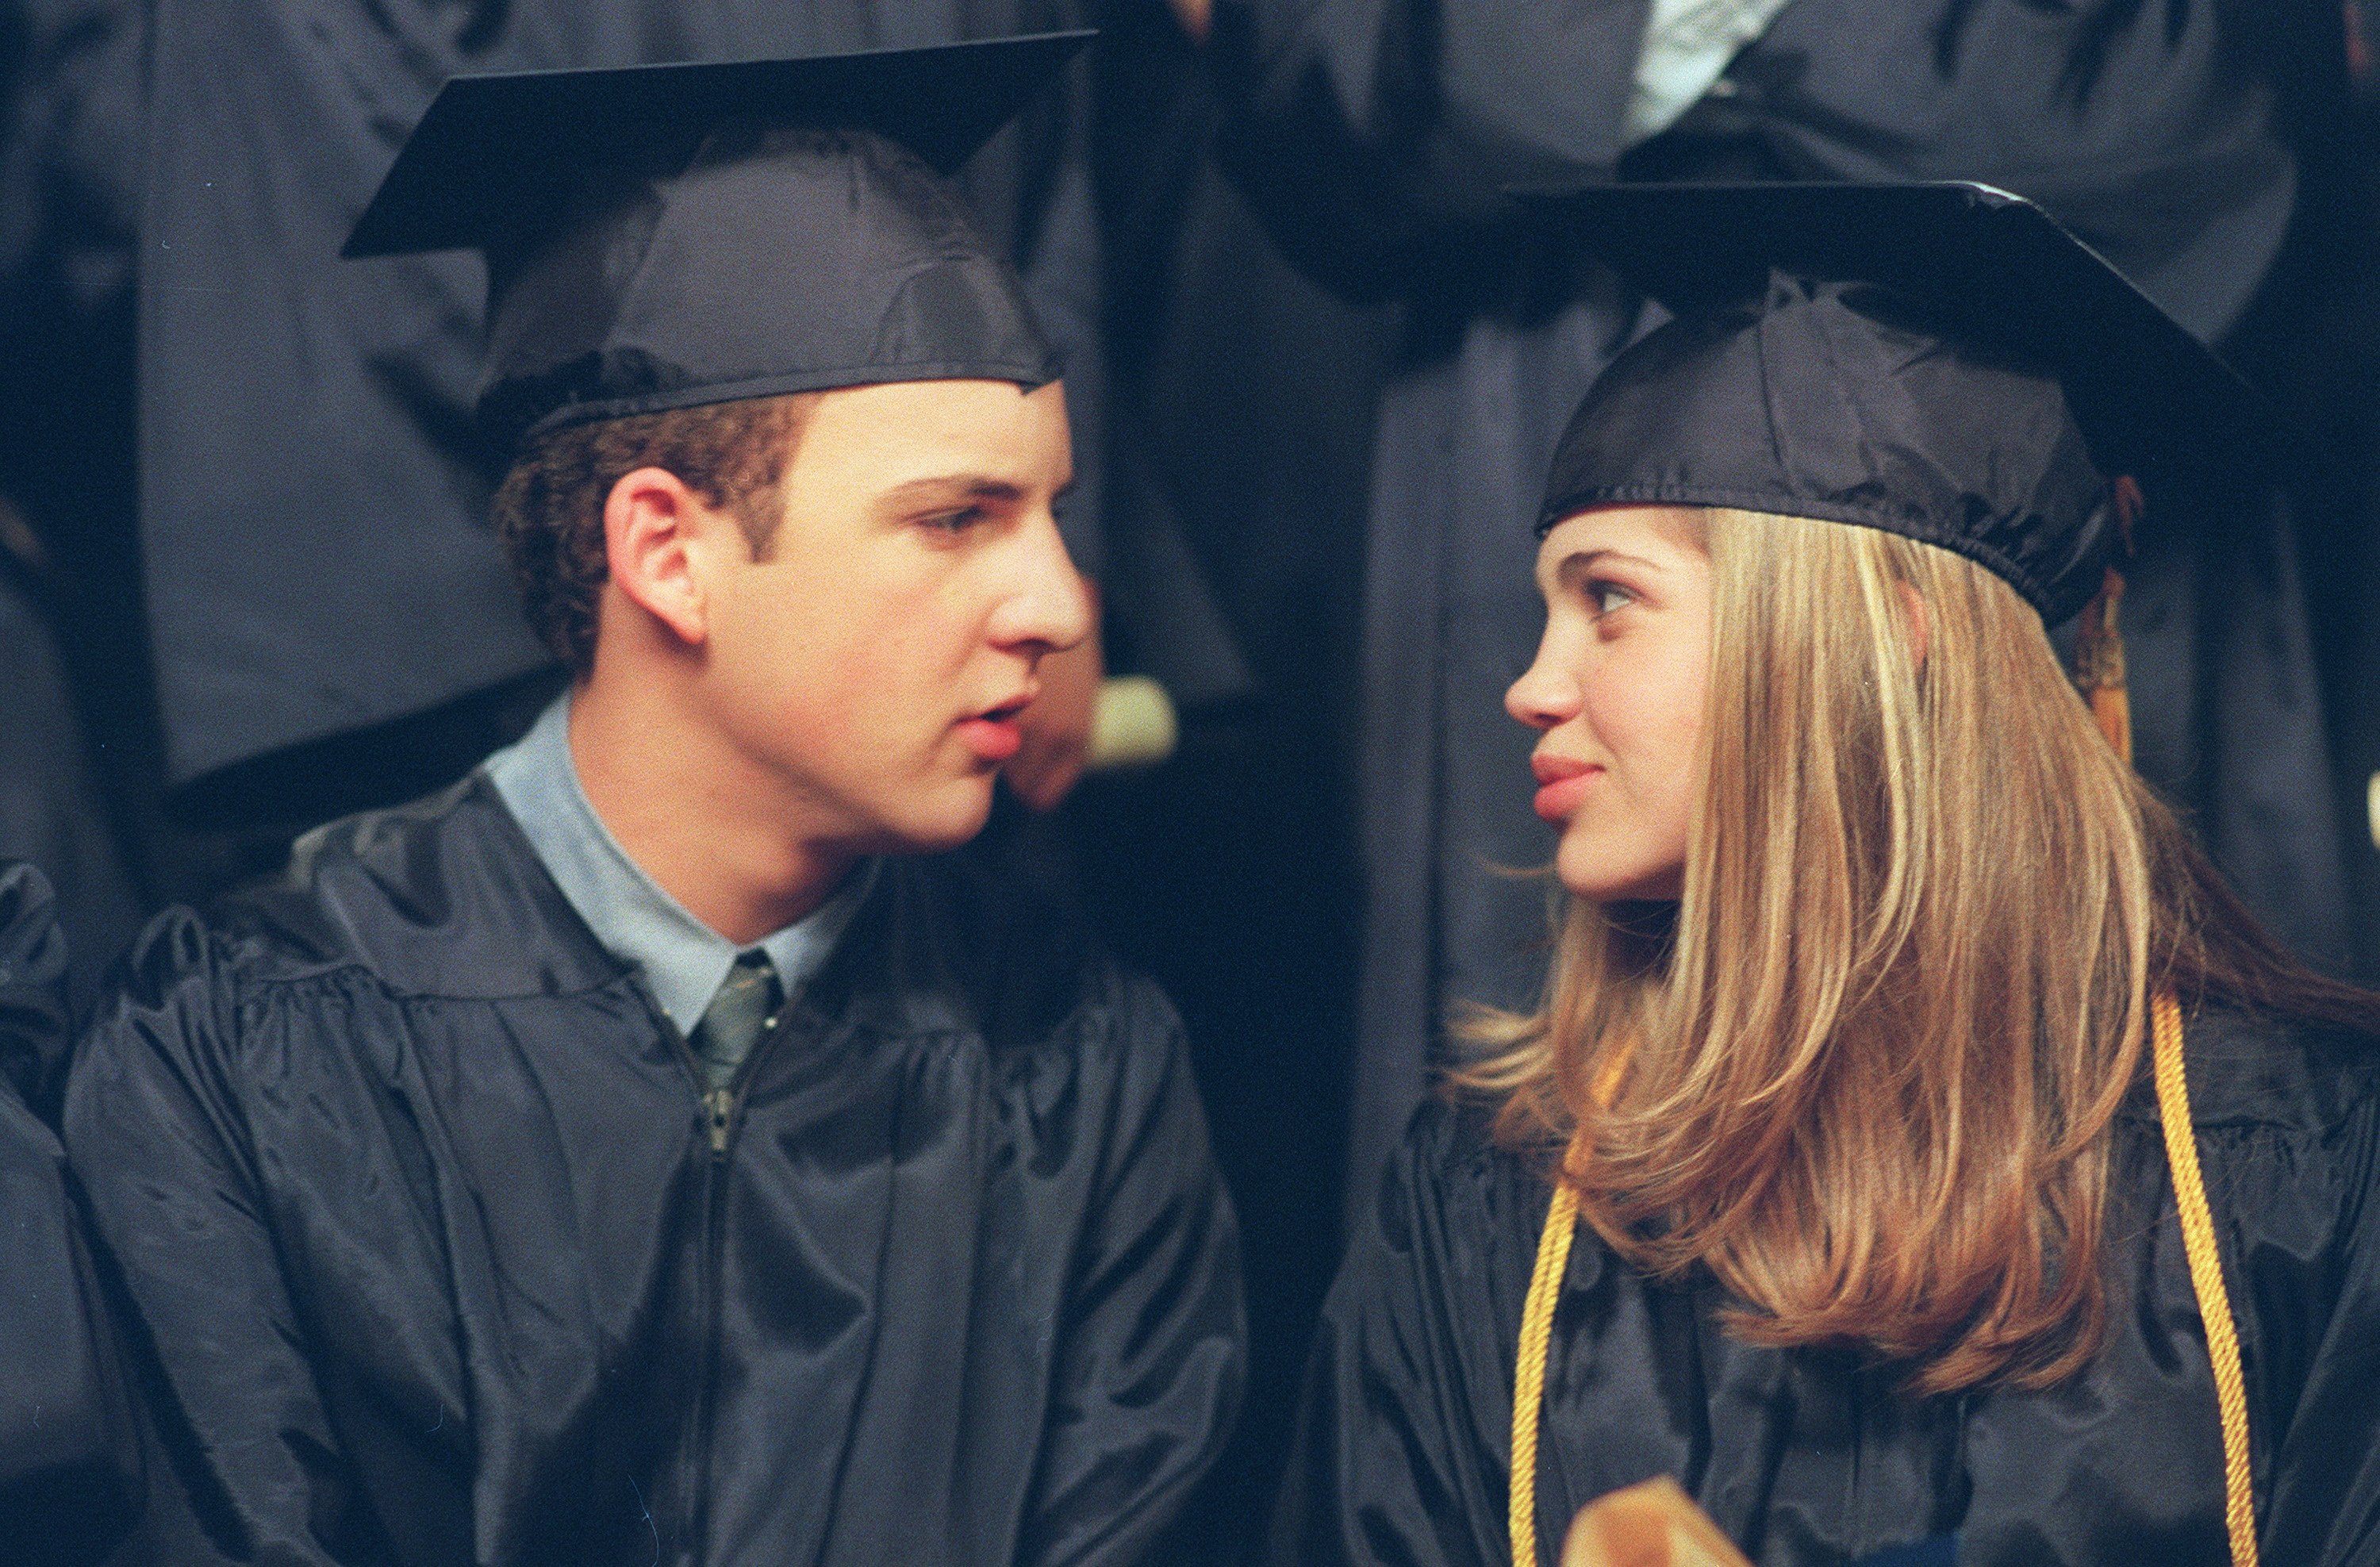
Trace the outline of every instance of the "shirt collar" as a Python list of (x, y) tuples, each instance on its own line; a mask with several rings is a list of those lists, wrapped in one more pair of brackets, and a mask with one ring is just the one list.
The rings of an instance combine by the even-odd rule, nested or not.
[[(682, 1034), (690, 1034), (728, 975), (740, 948), (696, 918), (625, 853), (589, 801), (575, 769), (568, 745), (569, 692), (552, 701), (520, 742), (492, 754), (483, 765), (490, 781), (566, 899), (608, 953), (638, 969), (656, 1002)], [(826, 961), (875, 876), (876, 862), (871, 859), (852, 874), (835, 894), (810, 915), (752, 943), (768, 953), (790, 1003)]]

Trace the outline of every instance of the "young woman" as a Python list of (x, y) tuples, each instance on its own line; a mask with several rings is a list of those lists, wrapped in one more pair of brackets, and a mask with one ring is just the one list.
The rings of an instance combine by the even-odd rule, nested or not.
[[(1412, 1128), (1327, 1309), (1276, 1551), (1294, 1562), (1467, 1563), (1551, 1561), (1576, 1509), (1613, 1488), (1668, 1473), (1761, 1563), (1838, 1563), (1909, 1550), (1974, 1563), (2302, 1562), (2380, 1562), (2380, 1003), (2304, 970), (2262, 933), (2125, 760), (2109, 569), (2141, 487), (2104, 474), (2161, 439), (2180, 395), (2135, 375), (2142, 407), (2109, 415), (2091, 367), (2191, 357), (2097, 261), (2006, 197), (1929, 190), (1780, 199), (1633, 195), (1624, 227), (1655, 274), (1694, 272), (1682, 315), (1623, 355), (1587, 398), (1557, 456), (1536, 570), (1548, 621), (1507, 706), (1541, 735), (1533, 762), (1567, 905), (1540, 1011), (1473, 1022), (1476, 1056)], [(2046, 632), (2084, 606), (2091, 703), (2078, 697)], [(2151, 451), (2151, 506), (2187, 469)], [(2070, 298), (2056, 315), (2027, 308), (2027, 290)]]

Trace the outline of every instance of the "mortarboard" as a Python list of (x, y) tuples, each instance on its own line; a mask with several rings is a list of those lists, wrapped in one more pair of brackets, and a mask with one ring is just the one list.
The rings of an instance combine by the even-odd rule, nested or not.
[(1038, 386), (1059, 374), (1013, 275), (941, 178), (999, 130), (1092, 35), (1077, 31), (932, 47), (783, 59), (459, 77), (445, 83), (346, 241), (349, 258), (476, 247), (489, 256), (489, 347), (479, 410), (500, 448), (574, 422), (759, 396), (912, 379), (995, 379)]
[(2084, 607), (2123, 550), (2116, 477), (2155, 495), (2227, 465), (2234, 474), (2257, 468), (2278, 450), (2277, 420), (2252, 388), (2098, 256), (2029, 201), (1978, 184), (1615, 186), (1534, 195), (1572, 222), (1577, 241), (1676, 315), (1617, 358), (1580, 405), (1553, 461), (1539, 529), (1589, 504), (1631, 502), (1725, 506), (1809, 516), (1884, 528), (1963, 553), (2001, 575), (2054, 626)]

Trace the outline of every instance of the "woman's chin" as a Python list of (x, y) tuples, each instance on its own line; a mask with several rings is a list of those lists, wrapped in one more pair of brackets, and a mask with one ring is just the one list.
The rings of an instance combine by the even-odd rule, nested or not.
[(1572, 896), (1605, 906), (1641, 903), (1677, 903), (1682, 893), (1682, 863), (1652, 862), (1593, 851), (1587, 846), (1565, 843), (1556, 856), (1556, 877)]

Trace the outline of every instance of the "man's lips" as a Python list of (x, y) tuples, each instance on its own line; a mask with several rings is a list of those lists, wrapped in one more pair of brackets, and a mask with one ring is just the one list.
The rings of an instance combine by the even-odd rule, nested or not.
[(957, 728), (963, 741), (981, 760), (1001, 764), (1015, 755), (1024, 744), (1020, 718), (1033, 698), (1029, 692), (960, 722)]
[(1593, 782), (1605, 771), (1601, 766), (1540, 753), (1532, 757), (1531, 769), (1540, 786), (1532, 804), (1536, 814), (1548, 822), (1559, 824), (1566, 821), (1578, 807)]

